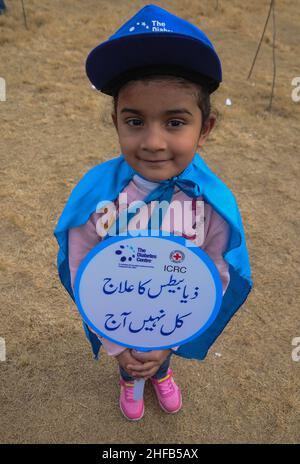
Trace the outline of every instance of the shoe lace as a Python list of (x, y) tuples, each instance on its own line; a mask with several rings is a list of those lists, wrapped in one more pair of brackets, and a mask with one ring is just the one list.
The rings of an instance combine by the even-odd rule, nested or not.
[(125, 394), (126, 400), (133, 400), (134, 398), (134, 384), (129, 383), (125, 383), (124, 385), (125, 389)]
[(174, 388), (173, 389), (173, 384), (171, 375), (169, 374), (164, 378), (159, 380), (157, 385), (158, 385), (159, 390), (162, 395), (166, 395), (173, 392)]

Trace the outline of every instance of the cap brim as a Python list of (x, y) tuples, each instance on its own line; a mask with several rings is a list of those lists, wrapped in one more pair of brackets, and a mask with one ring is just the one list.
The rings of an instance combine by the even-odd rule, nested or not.
[(133, 69), (150, 66), (176, 66), (207, 77), (210, 79), (211, 85), (210, 92), (214, 91), (219, 85), (222, 80), (222, 73), (221, 64), (218, 56), (214, 49), (196, 39), (181, 34), (167, 33), (145, 34), (134, 35), (106, 41), (92, 50), (88, 56), (86, 62), (86, 72), (92, 84), (99, 90), (112, 96), (114, 87), (109, 84), (118, 80), (118, 77)]

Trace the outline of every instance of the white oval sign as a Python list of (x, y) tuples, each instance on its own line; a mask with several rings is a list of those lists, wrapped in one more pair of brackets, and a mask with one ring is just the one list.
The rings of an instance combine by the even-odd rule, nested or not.
[(83, 260), (77, 273), (75, 284), (75, 300), (83, 319), (99, 335), (121, 345), (141, 350), (169, 348), (186, 343), (204, 332), (214, 321), (220, 308), (222, 297), (222, 286), (218, 270), (208, 255), (198, 247), (185, 247), (186, 239), (173, 235), (163, 236), (161, 232), (158, 237), (113, 237), (106, 239), (94, 248)]

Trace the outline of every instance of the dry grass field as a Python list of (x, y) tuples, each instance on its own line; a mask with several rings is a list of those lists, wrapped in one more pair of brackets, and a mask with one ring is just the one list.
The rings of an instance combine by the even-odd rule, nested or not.
[[(184, 406), (178, 415), (168, 416), (160, 410), (151, 388), (147, 384), (145, 393), (146, 411), (143, 420), (138, 423), (129, 423), (119, 412), (117, 363), (103, 352), (98, 362), (94, 361), (83, 331), (78, 311), (59, 282), (56, 267), (57, 244), (53, 236), (53, 230), (71, 190), (85, 172), (93, 166), (119, 154), (118, 140), (111, 121), (111, 99), (92, 90), (85, 74), (84, 61), (90, 49), (105, 39), (147, 2), (140, 0), (29, 0), (25, 2), (29, 30), (24, 28), (21, 1), (7, 0), (8, 13), (0, 17), (0, 76), (6, 79), (7, 99), (0, 102), (1, 210), (1, 276), (0, 337), (5, 338), (7, 357), (0, 364), (0, 443), (296, 443), (300, 441), (300, 404), (299, 391), (300, 363), (292, 360), (292, 339), (300, 336), (299, 307), (299, 192), (300, 172), (299, 149), (300, 103), (292, 101), (292, 78), (300, 76), (299, 37), (300, 4), (298, 0), (276, 1), (276, 84), (272, 111), (267, 111), (272, 83), (272, 22), (271, 19), (251, 79), (247, 77), (268, 12), (269, 1), (220, 0), (217, 10), (212, 0), (190, 0), (158, 1), (154, 2), (198, 26), (211, 37), (223, 62), (224, 81), (212, 102), (219, 113), (219, 121), (201, 156), (234, 192), (242, 213), (253, 273), (254, 289), (246, 303), (237, 313), (213, 346), (203, 362), (174, 357), (173, 364), (176, 379), (182, 388)], [(225, 106), (226, 97), (232, 99), (232, 106)]]

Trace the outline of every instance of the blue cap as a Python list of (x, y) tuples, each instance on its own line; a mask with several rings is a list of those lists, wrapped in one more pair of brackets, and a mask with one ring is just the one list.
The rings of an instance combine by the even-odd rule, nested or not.
[(86, 62), (86, 72), (91, 82), (95, 88), (108, 95), (114, 95), (119, 88), (127, 81), (139, 75), (144, 75), (156, 73), (178, 75), (207, 86), (210, 93), (217, 89), (222, 79), (221, 62), (211, 42), (203, 32), (192, 24), (172, 14), (160, 7), (151, 4), (144, 7), (140, 10), (120, 28), (106, 41), (100, 44), (89, 53)]

